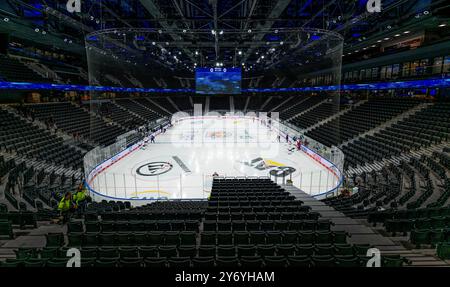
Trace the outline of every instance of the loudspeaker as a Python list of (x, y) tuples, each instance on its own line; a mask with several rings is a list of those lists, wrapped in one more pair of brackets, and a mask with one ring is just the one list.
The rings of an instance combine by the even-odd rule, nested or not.
[(0, 33), (0, 54), (7, 54), (8, 49), (10, 40), (10, 35), (6, 33)]

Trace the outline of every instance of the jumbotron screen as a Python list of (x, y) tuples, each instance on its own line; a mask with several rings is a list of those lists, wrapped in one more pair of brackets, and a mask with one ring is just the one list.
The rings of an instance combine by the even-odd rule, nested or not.
[(196, 93), (201, 94), (241, 94), (241, 86), (242, 74), (240, 68), (196, 68)]

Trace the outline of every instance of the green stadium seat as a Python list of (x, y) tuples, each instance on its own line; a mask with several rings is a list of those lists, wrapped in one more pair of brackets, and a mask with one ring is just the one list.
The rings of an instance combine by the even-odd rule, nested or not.
[(287, 258), (289, 266), (289, 267), (296, 268), (306, 268), (311, 267), (312, 262), (309, 256), (303, 255), (299, 255), (301, 256), (288, 256)]
[(194, 258), (190, 261), (192, 262), (192, 267), (197, 268), (210, 268), (215, 266), (215, 264), (214, 257), (196, 257), (198, 258)]
[(442, 242), (437, 244), (436, 253), (438, 257), (444, 260), (449, 260), (450, 258), (450, 242)]
[(195, 245), (196, 243), (196, 233), (191, 231), (184, 231), (180, 233), (180, 245)]
[(333, 256), (329, 255), (314, 255), (310, 258), (312, 258), (312, 260), (314, 267), (336, 267), (337, 264)]
[(58, 255), (58, 248), (54, 247), (44, 247), (40, 252), (40, 257), (45, 259), (49, 259), (56, 258)]
[(120, 258), (119, 265), (120, 267), (131, 268), (135, 268), (144, 266), (143, 265), (143, 260), (140, 258), (122, 258), (121, 260)]
[(49, 247), (59, 247), (63, 245), (64, 243), (64, 237), (62, 233), (51, 233), (46, 235), (46, 246)]
[(148, 257), (144, 259), (144, 263), (145, 267), (150, 268), (163, 268), (167, 267), (167, 264), (166, 259), (160, 258), (156, 258)]
[(360, 267), (361, 265), (361, 261), (359, 257), (355, 256), (350, 256), (347, 255), (343, 256), (335, 256), (337, 266), (340, 267)]
[(113, 267), (117, 267), (118, 265), (118, 264), (117, 260), (113, 259), (109, 260), (105, 259), (106, 260), (96, 260), (95, 263), (95, 267), (101, 267), (99, 268), (105, 267), (109, 268)]
[(195, 245), (182, 245), (178, 247), (178, 253), (180, 257), (188, 257), (192, 258), (197, 256), (197, 250)]

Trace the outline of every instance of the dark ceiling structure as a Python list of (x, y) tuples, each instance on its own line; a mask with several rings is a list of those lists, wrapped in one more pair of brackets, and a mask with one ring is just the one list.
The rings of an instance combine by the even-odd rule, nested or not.
[[(131, 50), (151, 53), (151, 46), (155, 46), (155, 53), (161, 54), (162, 47), (170, 55), (176, 55), (177, 63), (189, 69), (196, 66), (243, 66), (247, 69), (281, 68), (283, 61), (291, 56), (293, 45), (307, 45), (308, 41), (301, 42), (290, 34), (281, 31), (296, 29), (322, 29), (341, 34), (345, 38), (344, 57), (374, 48), (386, 39), (405, 36), (415, 30), (435, 26), (444, 21), (448, 21), (449, 2), (445, 0), (382, 0), (382, 13), (370, 13), (366, 11), (367, 0), (179, 0), (83, 0), (81, 13), (68, 13), (65, 0), (3, 0), (0, 5), (0, 32), (6, 32), (17, 38), (35, 42), (57, 49), (81, 55), (85, 54), (85, 39), (88, 34), (105, 29), (128, 29), (133, 32), (143, 29), (156, 31), (151, 38), (143, 38), (139, 33), (135, 33), (134, 45), (128, 45)], [(136, 41), (146, 42), (149, 47), (144, 51), (136, 46)], [(261, 56), (269, 53), (273, 56), (261, 59)], [(317, 36), (311, 34), (312, 41)], [(160, 55), (153, 54), (157, 60)]]

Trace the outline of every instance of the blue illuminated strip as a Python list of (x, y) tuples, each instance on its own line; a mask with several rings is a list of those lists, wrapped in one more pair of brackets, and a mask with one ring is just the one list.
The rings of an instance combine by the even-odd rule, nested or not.
[(129, 88), (119, 87), (97, 86), (72, 85), (58, 84), (34, 83), (16, 82), (0, 82), (0, 89), (15, 90), (49, 90), (72, 91), (102, 91), (125, 92), (137, 92), (160, 93), (168, 93), (191, 92), (196, 92), (192, 89), (170, 89), (148, 88)]
[[(256, 92), (260, 93), (279, 92), (312, 92), (327, 91), (350, 90), (377, 90), (394, 89), (437, 88), (450, 87), (450, 78), (445, 78), (443, 79), (432, 79), (408, 81), (389, 82), (366, 84), (354, 84), (338, 86), (339, 85), (310, 87), (290, 88), (273, 88), (251, 89), (242, 89), (242, 92)], [(0, 89), (7, 90), (49, 90), (72, 91), (97, 91), (101, 92), (106, 91), (131, 93), (132, 92), (155, 93), (194, 93), (196, 89), (171, 89), (149, 88), (129, 88), (119, 87), (97, 86), (72, 85), (58, 84), (35, 83), (17, 82), (0, 82)]]
[(446, 78), (442, 79), (436, 79), (418, 80), (410, 81), (388, 82), (368, 84), (353, 84), (337, 86), (338, 85), (328, 86), (305, 87), (297, 88), (278, 88), (256, 89), (243, 89), (242, 92), (256, 92), (260, 93), (269, 92), (311, 92), (326, 91), (349, 90), (377, 90), (394, 89), (429, 88), (435, 88), (450, 87), (450, 78)]

